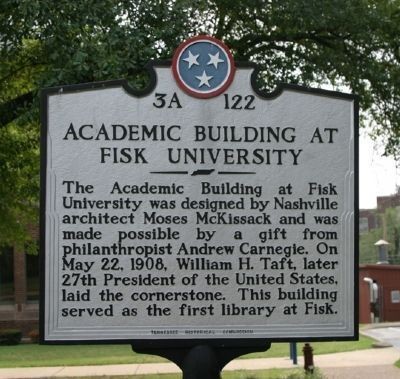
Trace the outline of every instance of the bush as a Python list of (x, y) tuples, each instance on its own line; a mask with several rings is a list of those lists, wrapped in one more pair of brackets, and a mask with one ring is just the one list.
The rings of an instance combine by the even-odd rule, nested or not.
[(318, 368), (317, 368), (311, 373), (307, 373), (303, 370), (299, 369), (299, 371), (290, 375), (285, 378), (287, 379), (323, 379), (324, 377), (322, 373), (320, 372)]
[(39, 331), (36, 329), (33, 330), (28, 333), (28, 335), (32, 343), (38, 343), (39, 341)]
[(16, 329), (2, 329), (4, 330), (0, 330), (0, 345), (16, 345), (20, 343), (21, 341), (22, 336), (22, 332), (20, 330)]

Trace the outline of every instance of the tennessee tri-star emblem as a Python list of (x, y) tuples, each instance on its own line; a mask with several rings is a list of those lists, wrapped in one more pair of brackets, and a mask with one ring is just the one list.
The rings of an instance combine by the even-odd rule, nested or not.
[(226, 90), (233, 80), (235, 70), (233, 57), (226, 45), (214, 38), (209, 36), (198, 36), (187, 40), (179, 46), (174, 55), (173, 59), (172, 68), (175, 79), (181, 89), (191, 96), (204, 99), (217, 96)]

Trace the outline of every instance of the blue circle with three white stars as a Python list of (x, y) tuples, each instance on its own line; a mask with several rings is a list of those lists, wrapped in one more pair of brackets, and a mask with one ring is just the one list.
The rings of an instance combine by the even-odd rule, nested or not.
[(224, 88), (232, 78), (232, 65), (233, 59), (223, 47), (221, 42), (211, 37), (204, 36), (202, 37), (195, 37), (192, 42), (186, 42), (178, 53), (178, 57), (174, 57), (174, 74), (181, 88), (190, 94), (194, 96), (198, 95), (205, 98), (215, 96), (220, 93), (218, 91)]

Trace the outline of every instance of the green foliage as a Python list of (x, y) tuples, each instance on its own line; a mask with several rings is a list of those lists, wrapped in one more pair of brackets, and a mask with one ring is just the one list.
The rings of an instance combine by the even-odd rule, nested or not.
[(388, 246), (389, 262), (393, 264), (400, 264), (400, 208), (387, 208), (383, 216), (386, 233), (387, 234), (383, 237), (391, 244)]
[(394, 264), (400, 264), (400, 208), (387, 208), (383, 214), (378, 214), (377, 217), (380, 218), (379, 224), (383, 226), (360, 235), (360, 241), (359, 245), (360, 257), (359, 261), (361, 264), (376, 263), (378, 260), (378, 250), (375, 244), (378, 240), (383, 239), (389, 242), (388, 249), (388, 253), (389, 263)]
[(38, 181), (39, 157), (39, 150), (37, 144), (37, 123), (35, 126), (28, 124), (24, 126), (12, 123), (0, 129), (0, 184), (0, 241), (2, 245), (11, 245), (16, 242), (22, 244), (31, 241), (31, 237), (25, 233), (29, 224), (37, 222), (38, 194), (39, 185)]
[(286, 379), (323, 379), (324, 377), (324, 375), (319, 371), (321, 370), (316, 369), (312, 372), (306, 372), (303, 370), (299, 369), (298, 371), (288, 375), (289, 376), (285, 376)]
[(22, 336), (22, 332), (20, 330), (14, 329), (2, 329), (4, 330), (0, 330), (0, 345), (18, 345), (21, 341)]
[(400, 31), (400, 0), (288, 0), (278, 1), (256, 0), (239, 0), (232, 6), (231, 0), (120, 0), (55, 1), (45, 0), (2, 0), (0, 4), (0, 140), (1, 147), (0, 166), (1, 183), (0, 196), (0, 244), (12, 238), (22, 242), (28, 237), (24, 231), (27, 224), (36, 222), (38, 201), (38, 92), (42, 87), (124, 78), (140, 89), (147, 84), (145, 65), (150, 59), (171, 57), (175, 48), (186, 38), (201, 33), (213, 35), (225, 41), (231, 47), (236, 60), (250, 60), (258, 64), (262, 71), (259, 78), (260, 84), (264, 89), (272, 89), (281, 81), (311, 85), (329, 85), (334, 88), (345, 86), (361, 96), (361, 105), (364, 112), (370, 116), (375, 136), (385, 143), (387, 154), (395, 155), (399, 154), (400, 122), (399, 102), (400, 88), (400, 52), (398, 38)]
[(377, 263), (378, 258), (377, 247), (373, 245), (380, 239), (382, 238), (382, 228), (378, 228), (370, 231), (366, 233), (360, 235), (359, 246), (359, 264), (373, 264)]

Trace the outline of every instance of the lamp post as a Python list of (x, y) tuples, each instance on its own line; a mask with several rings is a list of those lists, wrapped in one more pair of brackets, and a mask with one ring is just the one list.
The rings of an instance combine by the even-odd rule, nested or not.
[(389, 242), (386, 241), (382, 239), (378, 241), (374, 244), (374, 245), (378, 247), (378, 260), (377, 264), (389, 264), (388, 257), (388, 248)]

